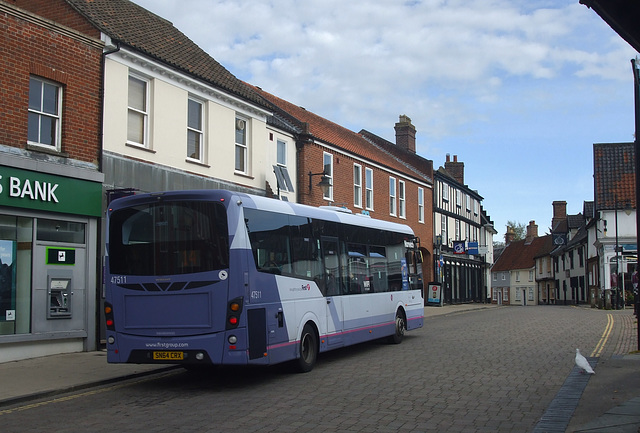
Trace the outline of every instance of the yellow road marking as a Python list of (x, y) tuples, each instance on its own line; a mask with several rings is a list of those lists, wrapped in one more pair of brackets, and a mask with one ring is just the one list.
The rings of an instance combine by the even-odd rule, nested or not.
[(156, 379), (155, 375), (131, 382), (127, 381), (123, 383), (89, 391), (84, 392), (51, 399), (39, 402), (16, 407), (10, 409), (0, 410), (0, 416), (13, 413), (36, 408), (39, 407), (54, 403), (58, 403), (73, 400), (79, 398), (90, 396), (137, 384)]
[(593, 357), (599, 357), (603, 350), (605, 345), (609, 338), (613, 328), (614, 320), (612, 314), (607, 314), (607, 325), (598, 343), (593, 351), (590, 356)]

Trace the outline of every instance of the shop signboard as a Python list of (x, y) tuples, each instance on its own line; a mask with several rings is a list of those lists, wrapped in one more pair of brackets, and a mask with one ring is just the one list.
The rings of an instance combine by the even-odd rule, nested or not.
[(98, 217), (102, 215), (102, 183), (20, 169), (11, 167), (0, 166), (0, 206), (6, 206)]

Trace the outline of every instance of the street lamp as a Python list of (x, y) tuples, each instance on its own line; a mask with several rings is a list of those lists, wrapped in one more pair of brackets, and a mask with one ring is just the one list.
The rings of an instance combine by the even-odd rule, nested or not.
[(331, 179), (328, 177), (326, 172), (324, 171), (320, 173), (312, 173), (310, 170), (308, 174), (309, 178), (309, 191), (313, 190), (312, 189), (312, 176), (322, 176), (320, 182), (316, 185), (321, 187), (323, 191), (323, 196), (328, 196), (328, 192), (331, 185)]

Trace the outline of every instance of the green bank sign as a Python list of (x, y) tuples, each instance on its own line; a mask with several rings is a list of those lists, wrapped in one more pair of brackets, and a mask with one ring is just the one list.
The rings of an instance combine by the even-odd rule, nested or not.
[(0, 206), (7, 206), (39, 210), (100, 217), (102, 213), (102, 183), (70, 178), (8, 167), (0, 166)]

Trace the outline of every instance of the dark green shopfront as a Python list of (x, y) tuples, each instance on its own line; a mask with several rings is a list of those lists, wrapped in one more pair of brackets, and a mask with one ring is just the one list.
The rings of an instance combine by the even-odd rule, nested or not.
[(90, 167), (70, 166), (8, 155), (0, 155), (0, 362), (64, 353), (96, 350), (96, 306), (100, 288), (98, 252), (100, 224), (102, 213), (102, 174)]

